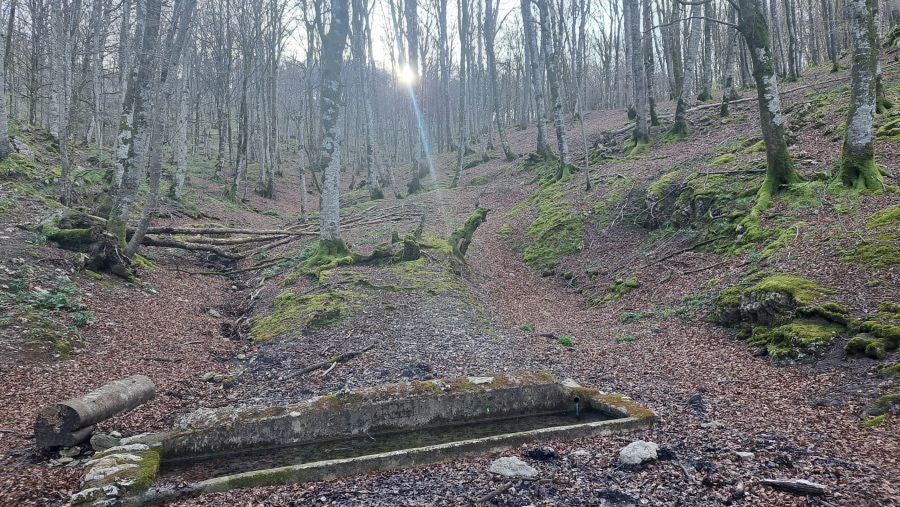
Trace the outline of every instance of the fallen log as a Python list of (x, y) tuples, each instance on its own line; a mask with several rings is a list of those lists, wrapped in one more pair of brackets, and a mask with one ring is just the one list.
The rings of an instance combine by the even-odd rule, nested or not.
[(808, 495), (824, 495), (828, 493), (828, 489), (826, 486), (801, 479), (782, 480), (774, 479), (761, 479), (760, 484), (768, 486), (778, 490), (795, 494)]
[(234, 254), (212, 245), (184, 242), (168, 238), (158, 238), (150, 236), (145, 236), (141, 244), (146, 246), (167, 247), (195, 251), (207, 251), (215, 254), (221, 257), (231, 259), (240, 259), (245, 256)]
[(35, 424), (36, 447), (44, 450), (64, 446), (71, 446), (86, 440), (90, 435), (95, 424), (125, 411), (130, 410), (153, 398), (155, 394), (155, 386), (147, 376), (136, 375), (124, 379), (112, 381), (81, 397), (46, 406), (39, 411)]

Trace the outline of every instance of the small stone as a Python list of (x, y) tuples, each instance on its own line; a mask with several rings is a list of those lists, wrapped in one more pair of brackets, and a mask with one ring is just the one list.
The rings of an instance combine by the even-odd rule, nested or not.
[(242, 353), (243, 354), (239, 354), (236, 356), (238, 360), (245, 360), (247, 356), (246, 355)]
[(213, 372), (206, 372), (199, 378), (203, 381), (206, 382), (210, 382), (214, 380), (217, 374)]
[(71, 447), (64, 448), (59, 451), (59, 455), (62, 457), (67, 457), (71, 458), (80, 454), (82, 450), (80, 446), (75, 446)]
[(592, 458), (592, 453), (584, 449), (579, 449), (574, 451), (568, 454), (569, 459), (575, 462), (580, 463), (584, 463)]
[(624, 464), (633, 465), (639, 464), (648, 461), (652, 461), (657, 459), (657, 452), (660, 448), (656, 443), (638, 440), (629, 444), (620, 451), (618, 460)]
[(489, 384), (494, 381), (494, 377), (467, 377), (468, 381), (473, 384), (479, 385), (484, 384)]
[(743, 461), (751, 461), (755, 458), (755, 454), (753, 452), (749, 452), (737, 451), (735, 454)]
[(96, 433), (90, 437), (90, 446), (96, 451), (102, 451), (116, 446), (120, 444), (120, 439), (115, 437), (110, 434)]
[(57, 462), (60, 464), (66, 464), (70, 463), (74, 461), (74, 458), (70, 457), (62, 457), (57, 460)]
[(719, 429), (724, 427), (725, 425), (718, 421), (714, 420), (708, 422), (702, 423), (700, 424), (701, 428), (708, 429)]
[(522, 455), (528, 458), (538, 460), (548, 460), (557, 458), (558, 456), (557, 452), (551, 447), (543, 446), (545, 447), (536, 447), (527, 449), (522, 452)]
[(524, 479), (534, 479), (539, 475), (539, 471), (526, 463), (517, 457), (502, 457), (493, 461), (490, 466), (489, 472), (502, 477), (511, 479), (515, 478)]
[(213, 308), (210, 308), (207, 313), (211, 316), (217, 318), (221, 318), (222, 316), (220, 312)]
[(122, 434), (120, 432), (116, 431), (112, 431), (108, 434), (111, 436), (115, 438), (121, 438), (122, 436)]

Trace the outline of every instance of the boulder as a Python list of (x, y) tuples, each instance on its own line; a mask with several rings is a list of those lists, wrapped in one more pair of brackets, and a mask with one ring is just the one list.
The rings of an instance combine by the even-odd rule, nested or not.
[(629, 444), (620, 451), (619, 456), (619, 461), (624, 464), (631, 465), (635, 465), (650, 461), (656, 460), (659, 447), (656, 443), (643, 441), (636, 441)]
[(96, 433), (90, 437), (90, 444), (94, 451), (103, 451), (116, 446), (120, 445), (120, 438), (117, 438), (110, 434), (100, 433)]
[(490, 466), (489, 472), (498, 476), (510, 479), (534, 479), (538, 477), (539, 471), (532, 467), (522, 460), (516, 457), (502, 457), (493, 461)]

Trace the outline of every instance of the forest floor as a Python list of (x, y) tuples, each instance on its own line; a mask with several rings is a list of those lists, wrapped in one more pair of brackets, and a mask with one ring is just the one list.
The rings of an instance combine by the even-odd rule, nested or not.
[[(747, 203), (742, 190), (757, 183), (764, 154), (752, 149), (758, 123), (755, 101), (734, 104), (729, 118), (719, 119), (717, 107), (692, 112), (690, 138), (664, 143), (664, 126), (654, 130), (654, 143), (642, 153), (624, 155), (624, 136), (606, 137), (626, 124), (623, 111), (594, 111), (585, 116), (592, 190), (584, 191), (584, 172), (549, 188), (524, 157), (508, 163), (491, 149), (491, 159), (463, 171), (458, 188), (448, 188), (455, 155), (436, 155), (437, 183), (418, 195), (368, 202), (363, 191), (345, 191), (344, 215), (384, 218), (376, 227), (345, 229), (349, 245), (358, 253), (423, 225), (424, 237), (433, 247), (420, 260), (397, 264), (343, 266), (320, 280), (296, 272), (306, 245), (293, 245), (272, 253), (288, 260), (262, 271), (220, 276), (192, 274), (223, 267), (216, 260), (168, 249), (144, 249), (151, 265), (140, 270), (141, 282), (127, 283), (105, 274), (98, 279), (72, 267), (72, 254), (17, 226), (49, 214), (57, 206), (38, 191), (40, 178), (11, 178), (0, 185), (0, 301), (11, 302), (0, 310), (0, 391), (8, 408), (0, 416), (0, 504), (64, 504), (77, 485), (86, 452), (71, 461), (37, 455), (29, 433), (41, 405), (78, 395), (109, 380), (141, 372), (157, 383), (157, 398), (130, 413), (102, 423), (100, 429), (130, 434), (162, 429), (197, 407), (285, 403), (345, 389), (407, 380), (540, 368), (604, 391), (622, 392), (658, 412), (659, 425), (633, 434), (544, 443), (555, 448), (560, 458), (531, 462), (544, 480), (519, 483), (491, 500), (499, 505), (900, 505), (900, 434), (895, 413), (876, 424), (863, 424), (862, 410), (881, 395), (898, 390), (898, 379), (876, 375), (875, 367), (897, 363), (896, 352), (881, 360), (845, 357), (843, 335), (818, 359), (780, 366), (735, 337), (736, 330), (707, 321), (718, 293), (755, 273), (787, 273), (811, 279), (831, 291), (827, 299), (848, 306), (855, 318), (874, 314), (879, 303), (900, 301), (897, 265), (847, 261), (847, 253), (874, 236), (867, 224), (874, 213), (900, 205), (900, 193), (860, 196), (831, 192), (817, 175), (835, 166), (848, 97), (845, 75), (811, 69), (799, 83), (786, 84), (783, 100), (795, 141), (790, 150), (806, 183), (789, 198), (778, 199), (763, 218), (763, 228), (780, 231), (774, 240), (735, 252), (697, 248), (699, 223), (673, 224), (653, 215), (668, 197), (657, 192), (661, 178), (741, 187), (721, 197), (734, 210)], [(495, 454), (427, 466), (310, 484), (231, 491), (182, 501), (180, 505), (447, 505), (468, 504), (501, 484), (486, 471)], [(297, 220), (298, 177), (290, 171), (279, 183), (277, 201), (251, 194), (241, 205), (225, 202), (206, 162), (196, 166), (187, 210), (170, 202), (160, 224), (208, 222), (247, 227), (278, 227)], [(477, 204), (489, 210), (461, 266), (446, 261), (440, 240), (465, 221)], [(338, 314), (325, 323), (280, 321), (275, 298), (320, 298)], [(666, 459), (635, 469), (617, 463), (618, 450), (635, 439), (650, 440), (671, 451)], [(759, 485), (761, 478), (801, 478), (826, 485), (831, 493), (821, 498), (794, 496)], [(877, 138), (876, 155), (890, 185), (900, 185), (900, 140)], [(299, 373), (305, 366), (373, 345), (370, 350), (331, 369)], [(532, 152), (536, 133), (533, 127), (507, 133), (517, 154)], [(574, 164), (581, 166), (580, 124), (568, 124)], [(579, 233), (560, 236), (534, 226), (542, 218)], [(900, 103), (896, 68), (887, 67), (888, 92)], [(585, 462), (568, 459), (568, 451), (587, 450), (593, 458)], [(551, 254), (536, 247), (537, 238), (556, 243)], [(754, 452), (752, 460), (740, 459), (738, 451)], [(878, 117), (885, 124), (900, 112)], [(34, 150), (40, 161), (53, 155)], [(399, 168), (398, 183), (410, 178)]]

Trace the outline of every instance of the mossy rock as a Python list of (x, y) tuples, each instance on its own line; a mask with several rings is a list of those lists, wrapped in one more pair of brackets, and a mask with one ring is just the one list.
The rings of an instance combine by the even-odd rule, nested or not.
[[(741, 284), (721, 291), (716, 301), (716, 320), (725, 325), (734, 325), (740, 323), (753, 326), (760, 325), (768, 326), (783, 323), (792, 319), (800, 307), (808, 307), (816, 299), (832, 292), (819, 286), (816, 282), (790, 274), (773, 274), (765, 277), (754, 283)], [(836, 307), (830, 307), (832, 312), (836, 313)]]
[(871, 417), (883, 415), (889, 413), (896, 413), (900, 405), (900, 392), (893, 392), (881, 396), (876, 400), (866, 406), (863, 413)]
[(887, 121), (877, 128), (875, 133), (876, 137), (889, 141), (896, 141), (900, 140), (900, 116), (896, 116)]
[(768, 354), (775, 363), (788, 363), (818, 357), (831, 346), (837, 335), (843, 332), (845, 328), (841, 325), (818, 319), (799, 319), (782, 325), (773, 327), (759, 326), (753, 328), (748, 344), (754, 346), (765, 346)]
[(289, 289), (279, 294), (274, 300), (271, 312), (253, 319), (250, 333), (255, 341), (264, 341), (289, 333), (299, 336), (307, 327), (321, 326), (336, 322), (349, 315), (356, 302), (365, 296), (355, 292), (343, 290), (327, 292), (323, 294), (298, 295)]

